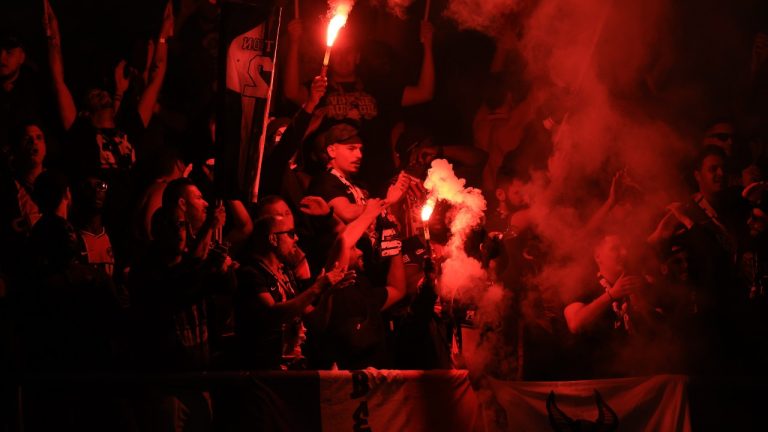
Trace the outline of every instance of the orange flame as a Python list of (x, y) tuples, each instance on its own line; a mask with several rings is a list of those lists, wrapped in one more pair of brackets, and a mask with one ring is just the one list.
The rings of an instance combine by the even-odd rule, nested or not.
[(327, 31), (327, 46), (329, 47), (333, 46), (334, 43), (339, 31), (346, 23), (348, 16), (349, 15), (336, 12), (338, 13), (330, 20)]
[(421, 218), (423, 222), (429, 221), (430, 218), (433, 212), (435, 206), (434, 201), (431, 199), (429, 199), (422, 208), (421, 213)]

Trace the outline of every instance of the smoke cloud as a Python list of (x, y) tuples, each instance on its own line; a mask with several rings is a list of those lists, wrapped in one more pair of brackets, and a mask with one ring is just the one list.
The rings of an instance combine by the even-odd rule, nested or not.
[(468, 256), (464, 246), (470, 233), (482, 223), (486, 206), (486, 202), (480, 190), (465, 186), (466, 180), (460, 179), (454, 174), (452, 165), (442, 158), (433, 161), (424, 184), (429, 194), (430, 198), (445, 201), (452, 206), (452, 219), (449, 226), (451, 234), (446, 247), (446, 260), (442, 266), (442, 273), (439, 286), (440, 294), (445, 298), (474, 295), (474, 291), (479, 287), (487, 286), (487, 275), (479, 261)]
[[(452, 0), (445, 13), (462, 27), (482, 31), (498, 39), (497, 49), (524, 58), (525, 70), (503, 70), (499, 73), (526, 80), (529, 90), (525, 99), (515, 110), (530, 115), (529, 127), (544, 131), (545, 139), (527, 144), (500, 141), (497, 145), (514, 147), (527, 145), (540, 148), (551, 145), (551, 151), (540, 168), (517, 149), (516, 168), (527, 171), (523, 177), (519, 170), (514, 175), (526, 182), (521, 188), (528, 199), (526, 208), (518, 212), (513, 219), (516, 230), (532, 229), (540, 238), (547, 249), (547, 257), (540, 270), (527, 283), (536, 289), (562, 320), (563, 306), (593, 287), (596, 269), (592, 248), (605, 233), (619, 233), (631, 245), (643, 245), (669, 202), (685, 200), (689, 192), (682, 176), (684, 163), (694, 154), (694, 143), (670, 114), (667, 95), (658, 93), (653, 78), (668, 75), (670, 35), (667, 30), (672, 19), (671, 2), (664, 0), (626, 3), (609, 0), (571, 0), (509, 1)], [(591, 220), (608, 196), (612, 179), (619, 170), (627, 173), (616, 187), (619, 199), (602, 220)], [(541, 310), (520, 310), (522, 317), (541, 316)]]
[(329, 11), (328, 14), (330, 16), (337, 15), (341, 15), (348, 16), (355, 4), (355, 0), (328, 0)]
[(461, 29), (467, 29), (480, 31), (492, 35), (498, 34), (506, 24), (506, 19), (514, 12), (518, 11), (524, 3), (523, 0), (450, 0), (444, 14), (455, 21)]
[(401, 19), (405, 19), (407, 16), (407, 10), (414, 1), (415, 0), (373, 0), (372, 4), (376, 5), (385, 6), (388, 11), (389, 12), (394, 15)]

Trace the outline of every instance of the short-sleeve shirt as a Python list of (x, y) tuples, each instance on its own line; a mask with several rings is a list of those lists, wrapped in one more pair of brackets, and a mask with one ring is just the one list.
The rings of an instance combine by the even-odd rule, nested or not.
[(73, 170), (81, 170), (81, 172), (96, 172), (109, 173), (117, 171), (126, 171), (132, 168), (136, 161), (136, 145), (140, 140), (145, 128), (138, 112), (127, 108), (118, 112), (115, 119), (116, 127), (112, 128), (95, 128), (88, 118), (78, 118), (68, 133), (69, 148), (70, 160), (67, 166)]
[(358, 274), (355, 284), (334, 293), (332, 309), (327, 332), (324, 339), (326, 348), (331, 360), (336, 362), (341, 369), (362, 369), (368, 367), (385, 368), (390, 366), (390, 360), (387, 354), (385, 324), (381, 311), (388, 298), (388, 294), (385, 286), (377, 286), (373, 284), (362, 274)]
[(318, 196), (322, 198), (327, 202), (339, 197), (345, 197), (352, 203), (356, 202), (355, 197), (350, 188), (346, 185), (334, 175), (327, 171), (321, 173), (314, 177), (307, 190), (307, 195)]
[[(574, 337), (574, 351), (573, 360), (576, 364), (575, 368), (576, 378), (582, 379), (593, 378), (602, 378), (620, 375), (619, 368), (615, 361), (621, 348), (628, 340), (628, 334), (615, 309), (621, 307), (621, 302), (617, 301), (602, 311), (597, 321), (588, 329)], [(596, 281), (593, 287), (581, 295), (575, 298), (573, 302), (579, 302), (588, 305), (606, 290)]]
[(281, 281), (261, 264), (256, 259), (246, 258), (241, 266), (237, 271), (238, 290), (235, 296), (235, 329), (238, 339), (244, 367), (258, 369), (280, 369), (283, 351), (284, 331), (288, 330), (283, 323), (268, 316), (267, 308), (262, 305), (258, 299), (259, 294), (268, 293), (277, 304), (294, 298), (300, 288), (291, 270), (284, 268), (281, 276), (285, 278)]

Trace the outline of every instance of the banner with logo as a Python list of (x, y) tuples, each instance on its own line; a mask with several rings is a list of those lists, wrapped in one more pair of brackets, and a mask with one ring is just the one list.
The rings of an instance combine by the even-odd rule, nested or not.
[(272, 71), (274, 66), (279, 22), (279, 11), (274, 0), (224, 0), (221, 7), (221, 21), (219, 63), (219, 82), (216, 124), (216, 146), (215, 183), (221, 198), (246, 200), (250, 198), (257, 169), (260, 164), (259, 140), (263, 130), (268, 97), (272, 83)]
[(482, 401), (486, 415), (486, 431), (554, 431), (561, 432), (590, 430), (599, 431), (644, 431), (687, 432), (691, 431), (687, 391), (687, 376), (661, 375), (652, 377), (619, 379), (561, 382), (522, 382), (502, 381), (490, 379), (486, 381), (490, 395)]
[(323, 431), (407, 431), (411, 432), (426, 431), (484, 431), (481, 409), (467, 375), (467, 371), (399, 371), (365, 370), (361, 371), (320, 372), (320, 406)]

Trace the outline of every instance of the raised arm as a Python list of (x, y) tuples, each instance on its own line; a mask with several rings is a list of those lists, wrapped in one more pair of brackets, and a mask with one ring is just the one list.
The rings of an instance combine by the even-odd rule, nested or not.
[(173, 36), (173, 30), (174, 22), (172, 2), (169, 1), (164, 12), (162, 25), (158, 40), (154, 47), (154, 55), (148, 76), (148, 80), (147, 85), (139, 100), (138, 107), (138, 112), (145, 127), (148, 125), (153, 113), (163, 82), (167, 67), (167, 38)]
[(417, 86), (407, 86), (404, 91), (401, 102), (401, 106), (409, 106), (424, 103), (432, 100), (434, 93), (435, 75), (432, 42), (433, 38), (434, 29), (431, 23), (427, 21), (422, 21), (420, 33), (420, 38), (424, 48), (424, 51), (419, 80)]
[(75, 121), (77, 112), (73, 97), (65, 82), (61, 46), (61, 37), (57, 18), (48, 0), (44, 0), (44, 24), (46, 33), (48, 40), (48, 60), (59, 112), (62, 125), (65, 130), (69, 130)]
[(253, 231), (253, 224), (247, 210), (242, 202), (238, 200), (229, 200), (227, 204), (231, 217), (231, 229), (227, 234), (225, 240), (231, 244), (233, 250), (238, 250), (242, 247)]
[(303, 105), (308, 99), (309, 95), (307, 89), (302, 86), (300, 80), (299, 62), (301, 37), (303, 33), (303, 24), (301, 20), (295, 19), (288, 24), (289, 46), (285, 66), (285, 73), (283, 83), (283, 91), (286, 98), (298, 105)]

